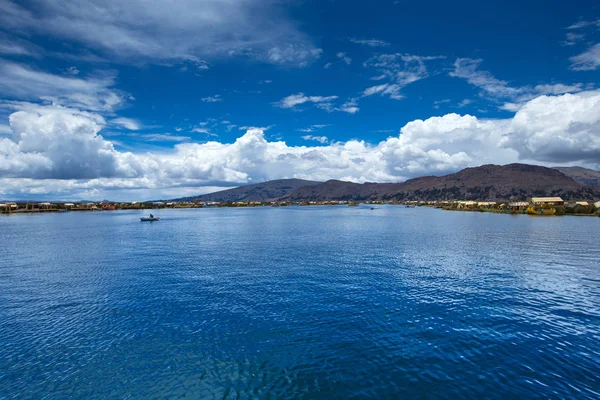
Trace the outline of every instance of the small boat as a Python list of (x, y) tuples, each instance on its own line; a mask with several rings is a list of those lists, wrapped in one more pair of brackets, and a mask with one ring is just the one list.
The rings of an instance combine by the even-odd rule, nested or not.
[(140, 217), (140, 220), (143, 222), (149, 222), (158, 221), (161, 219), (157, 217)]
[(527, 208), (526, 213), (530, 215), (555, 215), (556, 213), (556, 209), (552, 207), (545, 207), (547, 208), (540, 207), (536, 207), (538, 208), (531, 206)]

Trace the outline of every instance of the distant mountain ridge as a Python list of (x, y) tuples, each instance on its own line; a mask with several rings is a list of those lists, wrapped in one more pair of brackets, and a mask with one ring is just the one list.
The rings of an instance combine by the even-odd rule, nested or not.
[(486, 165), (464, 169), (456, 173), (442, 176), (426, 176), (412, 179), (399, 183), (365, 183), (361, 184), (336, 180), (324, 182), (315, 182), (296, 179), (271, 181), (227, 190), (201, 196), (184, 198), (188, 201), (192, 200), (230, 202), (238, 201), (349, 201), (382, 200), (386, 201), (419, 200), (431, 201), (438, 200), (483, 200), (501, 201), (515, 199), (526, 199), (537, 196), (562, 196), (565, 200), (580, 199), (600, 199), (600, 188), (580, 183), (558, 169), (525, 164), (509, 164), (504, 166)]
[(600, 172), (593, 170), (585, 168), (579, 167), (553, 167), (568, 176), (572, 178), (577, 182), (583, 185), (596, 186), (600, 187)]
[(172, 201), (196, 201), (219, 202), (239, 202), (262, 201), (274, 201), (289, 195), (294, 191), (302, 187), (318, 184), (319, 182), (299, 179), (282, 179), (253, 184), (225, 190), (213, 193), (176, 199)]

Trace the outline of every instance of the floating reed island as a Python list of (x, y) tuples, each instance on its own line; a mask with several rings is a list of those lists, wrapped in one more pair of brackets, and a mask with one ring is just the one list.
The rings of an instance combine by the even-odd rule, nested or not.
[(170, 202), (157, 201), (151, 202), (84, 202), (80, 203), (68, 202), (10, 202), (0, 203), (0, 213), (5, 214), (58, 212), (74, 212), (83, 211), (92, 212), (122, 210), (171, 209), (210, 208), (265, 207), (310, 206), (348, 206), (355, 207), (362, 203), (369, 205), (384, 204), (400, 206), (411, 208), (416, 207), (431, 207), (454, 211), (477, 212), (488, 212), (510, 214), (524, 214), (545, 216), (560, 215), (600, 216), (600, 201), (581, 200), (568, 202), (559, 197), (535, 197), (527, 200), (497, 201), (453, 200), (431, 201), (410, 200), (406, 201), (357, 201), (353, 200), (309, 201), (273, 201), (263, 202), (259, 201), (215, 202), (200, 201)]

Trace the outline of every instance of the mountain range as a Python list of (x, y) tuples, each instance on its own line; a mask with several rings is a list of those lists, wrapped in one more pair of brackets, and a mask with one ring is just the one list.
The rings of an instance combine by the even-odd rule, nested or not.
[(456, 173), (442, 176), (426, 176), (412, 179), (399, 183), (357, 183), (334, 180), (318, 182), (295, 179), (285, 179), (265, 182), (193, 197), (174, 199), (176, 201), (216, 201), (220, 202), (277, 201), (333, 201), (396, 200), (483, 200), (499, 201), (515, 199), (525, 200), (537, 196), (561, 196), (564, 200), (595, 199), (600, 198), (600, 172), (579, 167), (553, 168), (524, 164), (509, 164), (504, 166), (494, 165), (486, 165), (464, 169)]

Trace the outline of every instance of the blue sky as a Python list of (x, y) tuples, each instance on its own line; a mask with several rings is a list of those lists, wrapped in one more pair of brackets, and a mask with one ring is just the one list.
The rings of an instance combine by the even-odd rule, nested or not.
[(112, 1), (20, 1), (0, 0), (0, 198), (100, 199), (105, 198), (129, 200), (187, 195), (276, 178), (341, 179), (356, 181), (399, 181), (426, 174), (442, 174), (485, 163), (526, 162), (545, 165), (579, 165), (600, 168), (600, 43), (600, 5), (591, 1), (431, 2), (379, 1), (274, 1), (230, 0), (127, 2)]

